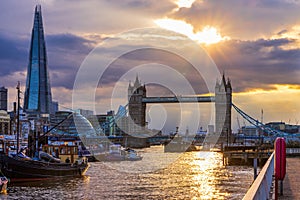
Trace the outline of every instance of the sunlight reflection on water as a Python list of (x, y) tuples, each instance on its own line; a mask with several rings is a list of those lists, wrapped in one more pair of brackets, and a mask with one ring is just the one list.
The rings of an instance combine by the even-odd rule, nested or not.
[[(162, 151), (162, 146), (139, 150), (148, 163), (148, 168), (138, 173), (127, 173), (128, 170), (140, 169), (142, 161), (129, 162), (129, 161), (110, 163), (96, 162), (91, 164), (91, 166), (84, 177), (80, 178), (66, 179), (60, 179), (51, 181), (34, 183), (28, 183), (21, 185), (9, 185), (8, 194), (0, 197), (0, 199), (241, 199), (251, 184), (253, 176), (253, 168), (244, 166), (222, 166), (222, 154), (213, 152), (187, 152), (180, 155), (176, 161), (166, 166), (166, 168), (155, 171), (151, 171), (151, 169), (157, 169), (157, 163), (165, 163), (165, 157), (155, 156), (155, 153)], [(179, 155), (167, 153), (170, 157)], [(121, 165), (124, 170), (119, 170)]]

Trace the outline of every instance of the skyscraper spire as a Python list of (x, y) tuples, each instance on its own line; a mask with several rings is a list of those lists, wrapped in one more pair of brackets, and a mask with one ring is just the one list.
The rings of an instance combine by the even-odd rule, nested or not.
[(51, 110), (52, 102), (50, 82), (48, 73), (47, 60), (46, 48), (44, 36), (44, 31), (42, 17), (41, 5), (37, 5), (35, 9), (34, 20), (32, 31), (31, 43), (30, 45), (29, 60), (27, 72), (27, 77), (25, 94), (24, 101), (24, 109), (27, 113), (36, 115), (43, 114), (50, 114)]

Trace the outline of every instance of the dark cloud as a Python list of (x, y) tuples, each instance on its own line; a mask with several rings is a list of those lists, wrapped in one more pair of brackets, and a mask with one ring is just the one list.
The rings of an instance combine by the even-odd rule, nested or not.
[(280, 31), (276, 34), (280, 36), (281, 35), (288, 32), (288, 31), (289, 30), (285, 29)]
[(142, 12), (145, 14), (149, 14), (154, 16), (163, 15), (170, 12), (177, 7), (175, 3), (171, 0), (169, 0), (159, 1), (159, 4), (157, 0), (132, 0), (114, 1), (106, 0), (109, 4), (119, 8), (124, 9), (140, 12)]
[(233, 40), (222, 43), (208, 49), (209, 53), (221, 71), (225, 71), (232, 80), (232, 84), (235, 92), (247, 91), (253, 88), (272, 89), (274, 84), (300, 84), (300, 80), (295, 74), (300, 72), (300, 49), (285, 49), (285, 47), (292, 44), (296, 41), (287, 39), (267, 40), (260, 39), (255, 41), (241, 41)]
[[(103, 75), (101, 79), (100, 85), (111, 84), (117, 83), (122, 75), (134, 68), (134, 67), (142, 65), (152, 64), (154, 63), (163, 65), (168, 66), (177, 71), (180, 75), (184, 76), (191, 85), (196, 93), (200, 94), (204, 93), (208, 93), (208, 90), (204, 81), (202, 77), (199, 73), (194, 66), (182, 57), (178, 55), (168, 51), (154, 48), (146, 48), (142, 49), (138, 49), (134, 51), (129, 52), (123, 55), (112, 63), (110, 65), (106, 70)], [(173, 79), (174, 82), (170, 83), (176, 86), (176, 79)], [(163, 76), (168, 76), (168, 74), (160, 74)]]
[(296, 41), (290, 39), (284, 38), (280, 38), (282, 39), (272, 39), (274, 40), (270, 39), (271, 40), (261, 39), (257, 40), (254, 42), (253, 43), (254, 46), (258, 46), (259, 48), (266, 47), (278, 47), (290, 44)]
[(70, 89), (72, 89), (77, 71), (81, 64), (84, 59), (88, 54), (94, 47), (95, 43), (94, 41), (85, 39), (85, 38), (74, 35), (72, 34), (66, 33), (64, 34), (60, 34), (50, 35), (46, 38), (48, 46), (47, 51), (48, 49), (48, 63), (51, 74), (52, 86), (57, 87), (64, 87)]
[[(272, 84), (300, 84), (300, 79), (294, 75), (300, 71), (300, 49), (288, 49), (284, 48), (295, 43), (295, 40), (287, 39), (276, 39), (272, 40), (260, 39), (253, 41), (231, 40), (208, 47), (207, 50), (221, 71), (225, 70), (225, 72), (232, 79), (232, 83), (235, 92), (247, 91), (252, 88), (257, 88), (272, 89)], [(60, 34), (46, 35), (46, 40), (48, 56), (48, 63), (52, 87), (62, 87), (72, 89), (76, 73), (82, 62), (95, 45), (95, 42), (69, 33)], [(133, 66), (154, 62), (163, 64), (174, 67), (182, 74), (186, 74), (187, 78), (195, 87), (196, 93), (205, 93), (205, 88), (198, 87), (203, 79), (194, 73), (189, 73), (188, 64), (179, 58), (172, 56), (167, 56), (165, 52), (151, 51), (144, 50), (129, 53), (124, 55), (119, 59), (114, 62), (101, 80), (101, 86), (110, 85), (118, 80), (118, 77), (125, 73)], [(29, 46), (30, 38), (12, 38), (2, 34), (0, 37), (1, 46), (0, 51), (1, 76), (11, 75), (15, 72), (24, 71), (27, 69)], [(12, 80), (8, 85), (15, 85), (16, 80)]]
[[(300, 49), (289, 49), (288, 47), (297, 43), (295, 39), (260, 39), (251, 41), (235, 40), (230, 40), (207, 47), (206, 49), (218, 67), (221, 73), (223, 70), (232, 80), (232, 84), (235, 92), (244, 92), (255, 88), (268, 89), (274, 89), (274, 84), (288, 84), (295, 85), (300, 84), (300, 80), (295, 74), (300, 72)], [(127, 72), (133, 67), (149, 63), (158, 63), (169, 66), (175, 69), (187, 78), (198, 94), (206, 93), (207, 89), (204, 86), (203, 80), (201, 76), (191, 69), (190, 64), (181, 59), (177, 56), (173, 56), (164, 51), (158, 51), (154, 49), (143, 49), (125, 54), (113, 62), (106, 71), (101, 79), (100, 86), (111, 85), (117, 82), (122, 75)], [(176, 84), (175, 79), (173, 84)]]
[(280, 8), (284, 9), (285, 8), (289, 8), (299, 5), (299, 1), (295, 0), (259, 0), (261, 1), (256, 1), (256, 5), (259, 6), (270, 8), (270, 7), (273, 8)]
[(0, 59), (11, 59), (22, 60), (23, 58), (22, 54), (24, 54), (24, 50), (22, 47), (24, 45), (24, 41), (23, 41), (19, 39), (15, 39), (9, 38), (3, 35), (0, 35), (0, 45), (1, 43), (0, 50)]
[[(51, 85), (55, 87), (64, 87), (70, 89), (72, 88), (76, 73), (79, 67), (87, 54), (93, 49), (95, 42), (69, 33), (60, 34), (46, 35), (46, 44), (48, 59), (48, 66), (50, 75)], [(12, 38), (2, 34), (0, 36), (0, 64), (1, 68), (0, 75), (3, 77), (11, 75), (17, 72), (22, 72), (27, 70), (29, 55), (30, 37), (24, 38)], [(12, 80), (11, 84), (10, 82), (5, 83), (6, 86), (10, 86), (15, 85), (16, 80)]]
[[(276, 0), (239, 1), (233, 0), (208, 0), (196, 1), (191, 8), (181, 8), (177, 11), (173, 12), (176, 5), (171, 1), (143, 0), (105, 1), (92, 0), (75, 3), (69, 0), (56, 0), (42, 4), (45, 33), (48, 56), (48, 63), (52, 87), (63, 87), (71, 90), (78, 69), (84, 59), (101, 38), (96, 34), (89, 39), (76, 35), (76, 33), (104, 33), (111, 34), (129, 29), (151, 25), (152, 20), (156, 18), (162, 18), (167, 15), (172, 18), (183, 19), (194, 26), (197, 30), (201, 30), (204, 26), (209, 25), (219, 27), (222, 35), (227, 35), (238, 40), (231, 40), (208, 47), (207, 50), (221, 71), (225, 72), (232, 80), (232, 84), (235, 92), (246, 91), (252, 88), (272, 89), (272, 84), (287, 84), (300, 85), (299, 78), (295, 75), (300, 69), (300, 50), (284, 48), (294, 44), (295, 40), (283, 39), (272, 40), (264, 39), (256, 40), (252, 38), (267, 38), (273, 34), (281, 35), (286, 33), (292, 26), (300, 21), (299, 2), (288, 0), (281, 1)], [(26, 71), (27, 67), (30, 38), (35, 1), (6, 0), (0, 3), (0, 55), (1, 77), (6, 77), (15, 73)], [(116, 78), (133, 66), (151, 61), (152, 56), (158, 56), (150, 52), (125, 55), (111, 67), (102, 80), (102, 86), (109, 85), (115, 82)], [(197, 87), (196, 91), (200, 93), (205, 91), (198, 87), (200, 78), (196, 74), (184, 69), (188, 66), (178, 59), (173, 60), (165, 56), (168, 65), (177, 66), (182, 74), (188, 73), (188, 80)], [(15, 86), (16, 80), (12, 80), (5, 85)], [(119, 45), (118, 51), (122, 51), (123, 46)], [(107, 50), (102, 51), (110, 54)], [(128, 62), (125, 66), (123, 62)]]
[(62, 50), (63, 51), (69, 50), (67, 51), (72, 51), (72, 53), (83, 53), (85, 54), (90, 52), (92, 48), (95, 44), (95, 42), (86, 39), (69, 33), (66, 33), (62, 34), (56, 34), (50, 35), (46, 37), (47, 42), (49, 45), (49, 49), (50, 47), (52, 51)]
[(27, 49), (29, 44), (28, 42), (27, 44), (25, 39), (16, 38), (12, 38), (8, 36), (1, 34), (0, 35), (0, 64), (1, 68), (0, 73), (1, 76), (11, 75), (13, 72), (18, 71), (22, 71), (27, 65), (27, 60), (28, 54), (26, 50), (26, 47)]
[(191, 24), (195, 27), (196, 31), (201, 30), (207, 25), (216, 27), (220, 29), (222, 35), (230, 36), (231, 38), (240, 39), (248, 39), (259, 38), (262, 36), (269, 36), (276, 33), (280, 30), (284, 29), (292, 24), (300, 23), (299, 16), (300, 4), (293, 3), (289, 3), (289, 1), (276, 1), (270, 0), (266, 1), (262, 0), (252, 1), (246, 1), (226, 0), (222, 1), (216, 0), (205, 0), (201, 1), (196, 1), (191, 8), (182, 8), (168, 16), (172, 18), (182, 19)]
[(275, 49), (271, 51), (269, 55), (265, 58), (265, 60), (272, 61), (278, 61), (276, 62), (282, 65), (283, 64), (288, 65), (288, 67), (289, 69), (300, 70), (300, 49), (294, 49), (284, 50), (279, 48), (275, 48)]

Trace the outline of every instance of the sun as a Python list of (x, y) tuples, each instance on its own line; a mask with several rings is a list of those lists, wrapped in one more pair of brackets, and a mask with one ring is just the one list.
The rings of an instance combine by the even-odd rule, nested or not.
[(221, 41), (227, 40), (231, 39), (227, 36), (222, 36), (216, 28), (211, 26), (205, 26), (201, 31), (194, 33), (194, 27), (190, 24), (186, 23), (185, 21), (179, 20), (170, 19), (166, 18), (167, 19), (159, 19), (154, 21), (155, 24), (162, 28), (176, 32), (185, 35), (191, 39), (198, 42), (202, 44), (208, 45), (217, 43)]
[(185, 7), (186, 8), (190, 8), (191, 6), (195, 1), (196, 0), (179, 0), (175, 1), (175, 2), (179, 8)]
[(214, 44), (224, 40), (228, 40), (229, 38), (228, 36), (224, 37), (221, 36), (221, 35), (216, 28), (209, 26), (205, 26), (201, 32), (197, 32), (195, 35), (197, 36), (195, 36), (198, 41), (198, 42), (208, 44)]

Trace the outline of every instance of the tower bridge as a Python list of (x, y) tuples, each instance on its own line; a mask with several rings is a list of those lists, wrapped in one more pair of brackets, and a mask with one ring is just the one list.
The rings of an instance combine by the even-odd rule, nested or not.
[(215, 96), (204, 96), (198, 95), (188, 96), (154, 97), (147, 97), (146, 84), (142, 85), (140, 81), (137, 76), (133, 84), (129, 83), (128, 90), (128, 107), (129, 115), (133, 123), (142, 129), (141, 131), (145, 129), (146, 123), (146, 104), (151, 103), (151, 104), (160, 103), (158, 104), (165, 103), (215, 103), (215, 133), (220, 136), (228, 139), (232, 131), (231, 126), (231, 117), (232, 95), (232, 90), (231, 83), (229, 79), (226, 80), (223, 74), (221, 81), (217, 81), (215, 87)]

